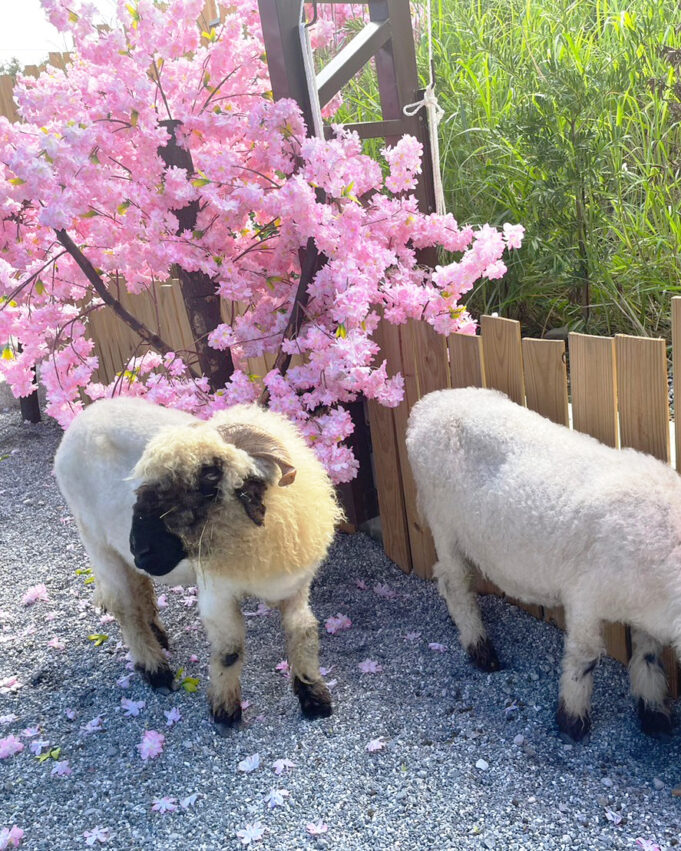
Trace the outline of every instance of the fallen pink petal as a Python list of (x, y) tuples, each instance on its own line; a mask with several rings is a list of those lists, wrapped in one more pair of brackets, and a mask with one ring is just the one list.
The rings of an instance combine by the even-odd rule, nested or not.
[(24, 750), (24, 745), (15, 735), (10, 735), (0, 740), (0, 759), (6, 759)]
[(48, 593), (45, 584), (41, 583), (29, 588), (23, 596), (21, 601), (24, 606), (29, 606), (42, 601), (48, 601), (49, 599)]
[(157, 731), (153, 730), (146, 730), (141, 741), (137, 746), (137, 748), (143, 761), (157, 758), (162, 753), (165, 740), (165, 736)]
[(380, 673), (383, 669), (381, 665), (377, 662), (373, 660), (368, 659), (359, 663), (358, 666), (359, 670), (363, 673)]
[(13, 824), (12, 828), (2, 828), (0, 831), (0, 849), (6, 849), (11, 847), (18, 848), (24, 837), (24, 830)]

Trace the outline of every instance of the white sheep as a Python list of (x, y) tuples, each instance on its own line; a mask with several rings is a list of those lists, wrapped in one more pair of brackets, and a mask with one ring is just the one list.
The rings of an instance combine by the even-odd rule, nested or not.
[(297, 429), (285, 417), (254, 405), (237, 405), (204, 422), (185, 412), (167, 409), (133, 397), (97, 401), (77, 417), (64, 435), (55, 458), (56, 478), (73, 514), (93, 568), (99, 602), (116, 616), (135, 662), (152, 686), (167, 691), (174, 678), (164, 654), (168, 639), (159, 618), (151, 575), (168, 583), (197, 584), (199, 591), (199, 610), (212, 648), (209, 699), (218, 730), (238, 725), (241, 715), (240, 675), (244, 654), (245, 623), (238, 603), (244, 595), (255, 595), (281, 610), (293, 688), (307, 718), (331, 715), (331, 698), (319, 672), (317, 622), (309, 606), (309, 585), (328, 551), (341, 511), (328, 475)]
[(500, 666), (480, 618), (480, 611), (470, 585), (469, 559), (504, 592), (527, 603), (565, 607), (566, 633), (557, 722), (562, 733), (578, 741), (589, 732), (593, 670), (604, 649), (601, 631), (603, 621), (627, 623), (632, 626), (631, 686), (645, 733), (669, 734), (671, 727), (666, 678), (659, 658), (663, 644), (670, 644), (681, 655), (681, 478), (668, 465), (632, 449), (614, 450), (585, 435), (568, 429), (514, 403), (497, 391), (468, 388), (433, 392), (421, 399), (411, 411), (406, 440), (422, 512), (432, 531), (439, 559), (433, 570), (464, 647), (475, 665), (488, 672)]

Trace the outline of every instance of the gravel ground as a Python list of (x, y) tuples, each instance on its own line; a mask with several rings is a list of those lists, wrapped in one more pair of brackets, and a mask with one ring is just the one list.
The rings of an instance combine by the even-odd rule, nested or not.
[[(249, 658), (243, 674), (243, 698), (249, 702), (244, 729), (220, 739), (209, 722), (205, 698), (207, 647), (190, 593), (162, 589), (169, 605), (161, 613), (170, 633), (173, 665), (199, 681), (196, 693), (181, 689), (166, 697), (153, 693), (134, 673), (127, 688), (116, 681), (129, 674), (118, 628), (94, 608), (87, 574), (75, 572), (88, 564), (49, 470), (60, 432), (54, 424), (22, 425), (15, 405), (2, 411), (0, 402), (0, 687), (0, 737), (17, 736), (25, 750), (0, 761), (0, 829), (18, 825), (25, 833), (21, 848), (58, 850), (85, 847), (85, 832), (104, 827), (108, 849), (229, 849), (242, 847), (238, 832), (258, 822), (266, 831), (251, 847), (277, 850), (331, 847), (343, 849), (566, 849), (635, 848), (639, 836), (666, 849), (678, 845), (681, 828), (681, 800), (670, 793), (681, 780), (681, 734), (666, 744), (645, 738), (637, 726), (623, 666), (605, 659), (596, 672), (593, 734), (588, 745), (567, 746), (557, 738), (554, 720), (562, 640), (559, 630), (494, 597), (483, 598), (483, 614), (505, 669), (491, 676), (472, 670), (458, 644), (455, 630), (433, 585), (399, 573), (373, 540), (361, 535), (339, 536), (313, 590), (313, 607), (321, 623), (340, 612), (350, 618), (353, 626), (332, 636), (322, 628), (321, 657), (334, 684), (335, 715), (326, 721), (304, 722), (283, 673), (275, 669), (284, 654), (278, 613), (248, 617)], [(144, 762), (137, 748), (145, 730), (159, 730), (167, 737), (162, 755)], [(164, 814), (152, 810), (154, 799), (197, 797), (186, 808)], [(44, 582), (50, 599), (24, 607), (21, 597), (35, 584)], [(269, 810), (265, 798), (272, 788), (288, 790), (281, 805)], [(126, 717), (120, 699), (146, 702), (137, 717)], [(249, 774), (238, 770), (238, 762), (258, 753), (261, 764)], [(379, 673), (362, 673), (357, 665), (368, 658), (382, 667)], [(272, 763), (285, 758), (296, 764), (278, 778)], [(182, 720), (168, 728), (163, 712), (178, 708)], [(43, 762), (29, 748), (35, 740), (43, 740)], [(98, 632), (110, 636), (98, 648), (87, 636)], [(100, 716), (102, 730), (86, 732), (87, 723)], [(66, 759), (71, 775), (51, 774)], [(385, 747), (368, 753), (367, 744), (378, 738)], [(315, 837), (308, 832), (307, 824), (329, 829)], [(246, 611), (256, 611), (256, 601), (246, 601)], [(12, 692), (12, 676), (23, 685)], [(48, 754), (60, 746), (57, 760)]]

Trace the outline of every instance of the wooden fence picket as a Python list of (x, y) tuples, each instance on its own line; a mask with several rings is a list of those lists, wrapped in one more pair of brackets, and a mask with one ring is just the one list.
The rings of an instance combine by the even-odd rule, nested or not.
[[(572, 400), (573, 427), (577, 430), (591, 435), (606, 444), (615, 447), (619, 446), (616, 383), (616, 368), (614, 338), (571, 333), (569, 337), (570, 372)], [(625, 625), (606, 623), (604, 629), (604, 638), (609, 655), (626, 664), (629, 658), (629, 641)]]
[(484, 375), (482, 359), (482, 351), (481, 336), (456, 333), (448, 336), (448, 342), (450, 366), (450, 380), (452, 388), (462, 388), (470, 386), (484, 387)]

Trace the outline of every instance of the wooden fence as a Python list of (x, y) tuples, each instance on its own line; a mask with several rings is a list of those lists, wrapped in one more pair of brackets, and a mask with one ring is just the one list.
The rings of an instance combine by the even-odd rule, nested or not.
[[(405, 379), (405, 401), (392, 411), (370, 403), (375, 466), (385, 551), (404, 570), (429, 578), (436, 558), (433, 541), (417, 510), (414, 483), (406, 457), (405, 430), (410, 408), (427, 392), (448, 387), (483, 386), (499, 389), (516, 401), (563, 425), (585, 432), (614, 447), (631, 447), (650, 454), (667, 463), (671, 463), (666, 340), (617, 335), (613, 338), (570, 333), (568, 352), (563, 341), (522, 338), (519, 322), (483, 315), (479, 336), (453, 335), (446, 341), (424, 324), (414, 322), (396, 329), (384, 323), (379, 330), (382, 351), (392, 371), (401, 370)], [(681, 297), (672, 298), (673, 359), (676, 399), (681, 398)], [(607, 624), (605, 637), (609, 654), (626, 664), (631, 654), (629, 633), (622, 624)], [(563, 626), (563, 611), (534, 606), (523, 606), (536, 616)], [(674, 695), (679, 693), (678, 669), (671, 652), (666, 650), (666, 664)], [(675, 429), (676, 469), (681, 470), (681, 429)], [(479, 591), (500, 593), (493, 585), (479, 580)], [(571, 418), (568, 400), (568, 385), (572, 403)], [(571, 485), (566, 471), (566, 488)]]

